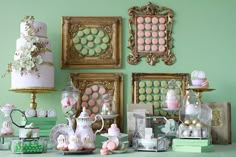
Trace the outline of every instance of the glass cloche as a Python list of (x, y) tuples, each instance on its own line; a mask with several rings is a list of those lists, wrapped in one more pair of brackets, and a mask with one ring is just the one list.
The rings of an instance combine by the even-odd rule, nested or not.
[(181, 106), (180, 113), (180, 120), (181, 122), (178, 129), (178, 137), (181, 138), (209, 138), (210, 136), (210, 132), (212, 116), (212, 111), (208, 106), (207, 104), (202, 104), (201, 101), (197, 95), (194, 91), (190, 90), (191, 91), (188, 91), (184, 98), (182, 108)]

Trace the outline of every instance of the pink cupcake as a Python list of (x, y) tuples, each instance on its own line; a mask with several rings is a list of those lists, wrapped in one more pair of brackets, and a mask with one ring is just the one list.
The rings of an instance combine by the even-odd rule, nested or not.
[(146, 17), (145, 20), (146, 23), (149, 23), (153, 20), (149, 17)]
[(138, 31), (138, 37), (144, 37), (144, 32), (142, 31)]
[(164, 45), (165, 43), (165, 39), (163, 38), (159, 38), (159, 44)]
[(152, 31), (157, 31), (158, 30), (158, 26), (156, 25), (152, 25)]
[(145, 24), (145, 29), (147, 30), (151, 30), (152, 26), (149, 24)]
[(162, 25), (159, 25), (159, 30), (164, 31), (166, 28), (164, 24), (160, 24)]
[(164, 17), (161, 17), (159, 20), (160, 23), (163, 24), (167, 21), (166, 20)]
[(144, 50), (144, 46), (142, 45), (138, 45), (138, 49), (139, 51), (143, 51)]
[(142, 24), (144, 22), (144, 18), (142, 17), (138, 17), (137, 20), (138, 23)]
[(151, 32), (149, 31), (145, 31), (145, 37), (150, 37), (151, 36)]
[(149, 45), (150, 43), (151, 45), (151, 39), (150, 38), (146, 38), (145, 40), (145, 44)]
[(145, 26), (144, 28), (144, 24), (138, 24), (138, 29), (140, 30), (144, 30)]
[(157, 51), (158, 47), (156, 45), (152, 45), (151, 48), (152, 51)]
[(165, 50), (165, 46), (161, 45), (159, 47), (159, 51), (162, 52), (166, 51)]
[(157, 17), (153, 17), (152, 19), (152, 23), (155, 24), (159, 23), (158, 22), (158, 21)]
[(158, 39), (156, 38), (152, 38), (152, 44), (154, 44), (154, 45), (158, 43)]
[(155, 38), (159, 35), (158, 34), (157, 32), (152, 32), (152, 37)]
[(159, 31), (158, 35), (159, 33), (159, 37), (164, 37), (165, 36), (165, 32), (163, 31)]
[(142, 45), (143, 43), (144, 45), (144, 38), (139, 38), (138, 40), (138, 44)]
[(151, 47), (150, 45), (145, 45), (145, 51), (150, 51)]

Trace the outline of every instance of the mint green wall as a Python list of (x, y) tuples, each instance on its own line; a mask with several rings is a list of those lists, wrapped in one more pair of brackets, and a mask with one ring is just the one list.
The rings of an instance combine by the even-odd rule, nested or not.
[[(235, 104), (236, 100), (235, 92), (236, 88), (236, 82), (235, 61), (236, 55), (235, 50), (236, 42), (236, 22), (235, 18), (236, 12), (235, 8), (236, 4), (236, 0), (139, 0), (37, 0), (8, 0), (6, 1), (0, 0), (0, 21), (1, 19), (0, 36), (0, 72), (1, 76), (5, 72), (8, 63), (12, 61), (15, 48), (15, 40), (20, 37), (19, 30), (19, 25), (22, 18), (27, 15), (33, 15), (36, 19), (47, 23), (48, 27), (48, 37), (51, 42), (56, 70), (56, 87), (57, 91), (49, 94), (37, 94), (38, 108), (55, 108), (60, 116), (58, 116), (59, 123), (64, 121), (60, 107), (60, 91), (65, 85), (68, 79), (68, 73), (73, 72), (124, 72), (124, 106), (131, 101), (131, 72), (138, 72), (167, 73), (190, 72), (197, 69), (205, 71), (211, 86), (217, 90), (204, 94), (203, 101), (219, 101), (217, 102), (230, 101), (232, 104), (232, 125), (233, 141), (236, 141), (236, 117), (234, 113), (236, 110)], [(123, 47), (122, 51), (123, 65), (121, 69), (60, 69), (61, 39), (61, 16), (122, 16), (123, 39), (122, 42)], [(127, 13), (128, 8), (136, 5), (139, 6), (145, 5), (150, 1), (160, 6), (165, 6), (172, 9), (175, 13), (173, 34), (174, 40), (174, 47), (173, 51), (177, 58), (177, 62), (171, 66), (167, 66), (162, 62), (152, 66), (147, 65), (144, 60), (137, 65), (131, 65), (126, 62), (127, 55), (131, 52), (127, 49), (128, 43), (128, 21), (129, 17)], [(0, 79), (0, 105), (7, 103), (15, 104), (19, 108), (23, 110), (29, 107), (30, 95), (26, 94), (16, 93), (8, 91), (10, 87), (10, 76)]]

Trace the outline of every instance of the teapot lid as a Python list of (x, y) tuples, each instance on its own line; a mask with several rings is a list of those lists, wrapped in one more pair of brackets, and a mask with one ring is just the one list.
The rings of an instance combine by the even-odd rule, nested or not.
[(79, 118), (90, 118), (90, 117), (86, 111), (86, 109), (87, 108), (83, 107), (82, 112), (80, 114)]

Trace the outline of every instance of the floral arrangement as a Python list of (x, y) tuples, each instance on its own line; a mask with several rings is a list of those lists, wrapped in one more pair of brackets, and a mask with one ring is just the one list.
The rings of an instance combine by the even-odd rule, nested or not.
[[(43, 63), (43, 60), (40, 54), (41, 53), (44, 51), (46, 46), (45, 43), (41, 42), (40, 41), (39, 37), (38, 37), (34, 34), (37, 33), (39, 30), (35, 28), (33, 28), (34, 17), (32, 16), (27, 16), (21, 21), (27, 24), (25, 26), (26, 35), (23, 35), (23, 38), (27, 41), (23, 48), (22, 46), (21, 49), (15, 51), (14, 60), (12, 63), (8, 64), (8, 68), (7, 72), (9, 73), (12, 72), (12, 68), (13, 69), (21, 73), (21, 75), (26, 74), (28, 73), (26, 72), (36, 72), (38, 71), (38, 66)], [(38, 78), (39, 76), (39, 74), (37, 72)]]

